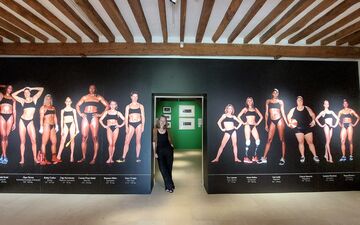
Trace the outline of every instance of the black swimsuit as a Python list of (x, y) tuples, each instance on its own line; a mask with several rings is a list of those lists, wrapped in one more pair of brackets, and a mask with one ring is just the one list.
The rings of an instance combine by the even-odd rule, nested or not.
[[(324, 121), (329, 118), (334, 119), (334, 116), (330, 113), (325, 113), (323, 116)], [(326, 123), (325, 121), (324, 124), (325, 125), (326, 125), (331, 129), (332, 129), (331, 125)]]
[[(276, 102), (278, 103), (271, 103), (271, 102), (268, 104), (269, 110), (272, 108), (280, 109), (281, 105), (280, 107), (280, 103)], [(274, 123), (276, 126), (278, 123), (282, 118), (280, 116), (280, 118), (275, 120), (271, 119), (270, 119), (272, 123)]]
[[(247, 110), (246, 114), (245, 112), (245, 117), (251, 116), (255, 116), (255, 118), (257, 114), (256, 111), (251, 111)], [(252, 130), (255, 126), (256, 125), (252, 125), (248, 124), (250, 126), (250, 130)]]
[[(23, 106), (23, 110), (27, 108), (35, 108), (35, 106), (36, 106), (34, 102), (33, 101), (29, 103), (25, 102), (24, 102)], [(21, 118), (19, 119), (22, 121), (26, 128), (27, 126), (28, 128), (28, 125), (34, 120), (32, 119), (29, 120)]]
[[(134, 113), (138, 114), (141, 114), (141, 112), (140, 108), (136, 108), (136, 109), (129, 108), (129, 115), (132, 114), (136, 114)], [(130, 125), (136, 129), (138, 125), (139, 126), (141, 124), (142, 124), (141, 120), (137, 122), (130, 122), (129, 120), (129, 125)]]
[(312, 130), (310, 126), (312, 119), (308, 110), (305, 106), (304, 109), (301, 111), (300, 111), (296, 108), (295, 108), (293, 116), (294, 119), (297, 120), (297, 126), (295, 129), (295, 133), (300, 133), (307, 134), (312, 132)]
[[(1, 101), (0, 100), (0, 105), (2, 104), (6, 104), (13, 105), (13, 99), (10, 99), (3, 97)], [(0, 113), (0, 115), (5, 119), (3, 120), (8, 121), (9, 119), (13, 114), (11, 112), (10, 114)]]
[[(352, 117), (350, 113), (345, 113), (347, 114), (342, 114), (341, 116), (341, 120), (343, 120), (345, 118), (350, 118), (351, 120)], [(343, 122), (343, 126), (345, 129), (349, 128), (351, 123), (347, 122), (345, 122), (344, 124)]]
[[(99, 102), (100, 101), (88, 101), (90, 102), (85, 102), (83, 103), (84, 107), (90, 106), (94, 106), (94, 107), (98, 108)], [(98, 112), (88, 112), (90, 113), (85, 113), (87, 120), (90, 123), (94, 117), (95, 118), (97, 117), (93, 116)]]
[(69, 130), (71, 126), (74, 121), (74, 115), (73, 111), (64, 111), (63, 117), (64, 115), (64, 117), (67, 116), (72, 116), (73, 118), (73, 122), (68, 122), (64, 124), (68, 127)]
[[(54, 115), (56, 111), (54, 110), (56, 109), (47, 109), (45, 113), (44, 112), (44, 116), (49, 115)], [(54, 129), (55, 127), (55, 125), (53, 124), (49, 124), (50, 130)]]
[[(116, 120), (118, 119), (118, 115), (116, 113), (115, 115), (107, 114), (106, 119), (108, 120), (106, 121), (111, 120)], [(108, 127), (112, 130), (113, 133), (116, 129), (118, 129), (117, 125), (112, 125)]]
[[(233, 122), (235, 127), (235, 123), (237, 122), (232, 116), (231, 118), (226, 116), (224, 120), (223, 119), (223, 123), (226, 122)], [(230, 129), (232, 130), (226, 130), (225, 133), (229, 134), (231, 136), (235, 131), (235, 129)]]

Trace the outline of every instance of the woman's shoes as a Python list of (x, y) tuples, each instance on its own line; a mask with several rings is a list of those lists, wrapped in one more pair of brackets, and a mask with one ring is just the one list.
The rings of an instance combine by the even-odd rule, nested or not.
[(172, 189), (165, 189), (165, 191), (169, 193), (173, 193), (175, 191)]

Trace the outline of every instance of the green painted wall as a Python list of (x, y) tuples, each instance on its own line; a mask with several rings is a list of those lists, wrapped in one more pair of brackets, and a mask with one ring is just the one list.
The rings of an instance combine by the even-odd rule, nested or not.
[[(172, 135), (173, 142), (176, 149), (202, 149), (202, 124), (199, 128), (198, 119), (202, 119), (202, 114), (201, 99), (188, 100), (174, 99), (161, 99), (157, 101), (156, 108), (156, 118), (163, 114), (168, 114), (163, 112), (163, 107), (171, 107), (171, 113), (171, 128), (169, 128)], [(179, 105), (195, 105), (195, 130), (179, 130)]]

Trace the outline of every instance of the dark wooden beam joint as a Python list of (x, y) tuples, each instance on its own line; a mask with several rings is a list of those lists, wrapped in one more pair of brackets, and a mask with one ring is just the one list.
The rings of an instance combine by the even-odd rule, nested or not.
[(360, 59), (360, 47), (318, 46), (290, 46), (268, 45), (255, 45), (249, 44), (243, 45), (233, 44), (229, 45), (225, 44), (186, 44), (181, 48), (178, 43), (170, 44), (157, 43), (151, 44), (119, 43), (68, 43), (64, 44), (52, 43), (43, 44), (33, 43), (0, 43), (0, 55), (6, 56), (13, 55), (48, 56), (121, 56), (138, 56), (149, 55), (158, 56), (220, 56), (252, 56), (277, 58), (281, 57), (320, 58), (335, 58)]

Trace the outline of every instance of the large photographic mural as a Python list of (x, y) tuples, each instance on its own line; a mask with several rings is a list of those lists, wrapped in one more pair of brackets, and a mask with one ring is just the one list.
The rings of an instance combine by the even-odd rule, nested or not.
[(2, 58), (0, 62), (1, 84), (0, 107), (1, 154), (0, 163), (0, 192), (86, 193), (150, 193), (152, 188), (152, 153), (151, 149), (152, 109), (152, 94), (197, 94), (206, 96), (203, 122), (204, 130), (204, 184), (208, 193), (221, 193), (350, 190), (359, 188), (358, 124), (359, 120), (359, 82), (357, 62), (222, 60), (186, 59), (142, 59), (26, 58)]

